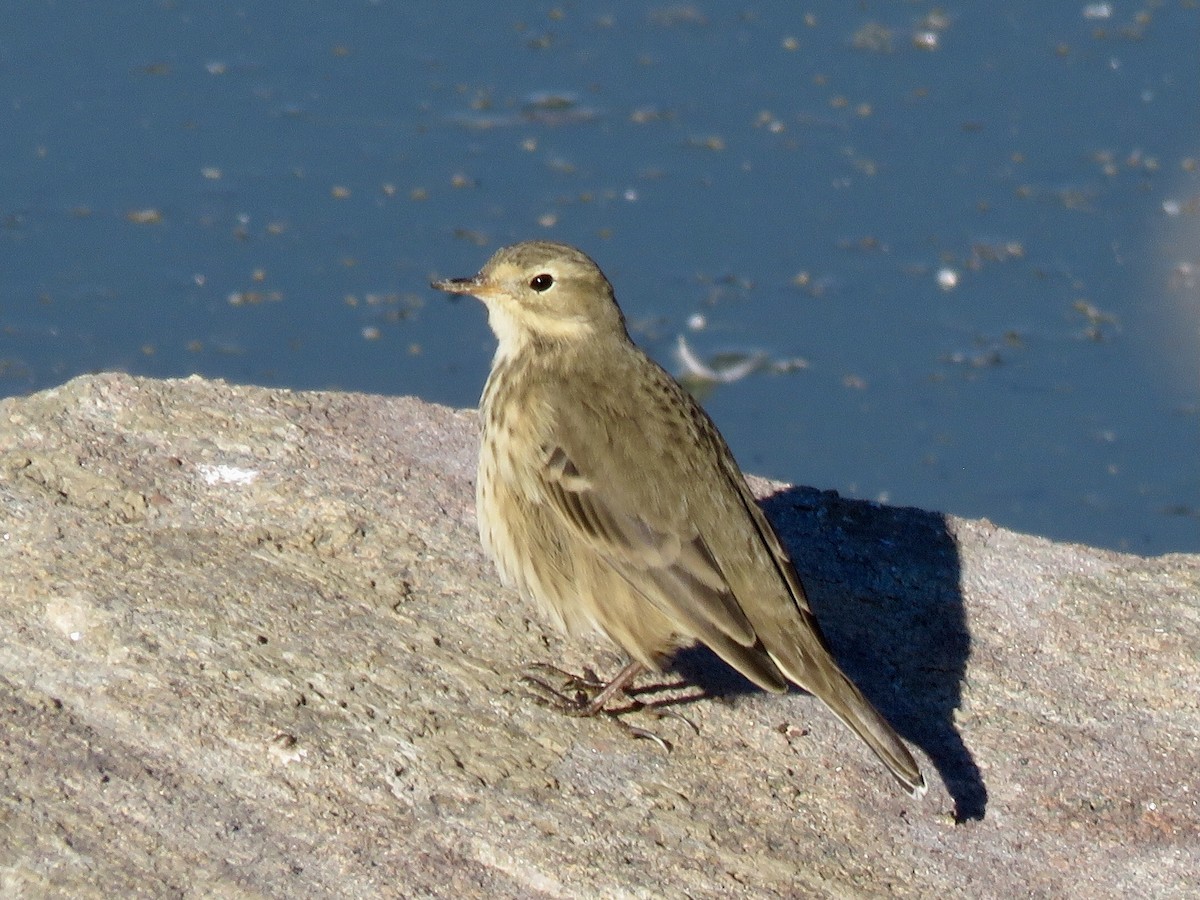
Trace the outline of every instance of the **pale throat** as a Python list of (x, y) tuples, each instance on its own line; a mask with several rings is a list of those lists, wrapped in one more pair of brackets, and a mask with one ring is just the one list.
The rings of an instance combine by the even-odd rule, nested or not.
[(516, 357), (538, 337), (557, 339), (567, 341), (583, 339), (595, 332), (592, 323), (581, 317), (551, 318), (522, 310), (522, 321), (518, 322), (509, 309), (496, 302), (488, 302), (489, 324), (498, 341), (497, 351), (493, 359), (493, 365)]

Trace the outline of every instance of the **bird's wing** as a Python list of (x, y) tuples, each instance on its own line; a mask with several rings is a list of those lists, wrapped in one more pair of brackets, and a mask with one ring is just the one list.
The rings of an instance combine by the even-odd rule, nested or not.
[[(794, 619), (798, 613), (763, 539), (772, 539), (794, 582), (786, 557), (751, 497), (748, 510), (738, 486), (745, 483), (734, 466), (735, 482), (721, 468), (695, 478), (696, 442), (712, 443), (712, 450), (728, 452), (699, 407), (683, 416), (667, 416), (669, 424), (626, 430), (624, 446), (606, 425), (614, 413), (598, 405), (604, 391), (557, 404), (552, 427), (545, 436), (537, 469), (540, 497), (556, 512), (566, 528), (580, 536), (632, 589), (689, 634), (703, 642), (756, 683), (771, 690), (782, 690), (786, 681), (761, 640), (764, 622), (787, 617), (778, 609), (757, 622), (759, 607), (785, 606)], [(768, 597), (749, 596), (739, 583), (755, 566), (767, 576), (760, 579)], [(760, 517), (751, 525), (745, 521), (750, 511)]]
[(585, 537), (625, 578), (636, 585), (648, 582), (659, 589), (648, 591), (648, 598), (660, 609), (704, 631), (715, 629), (741, 644), (752, 645), (757, 638), (703, 537), (693, 529), (680, 529), (634, 506), (624, 484), (613, 483), (613, 472), (588, 475), (562, 445), (548, 447), (540, 470), (543, 477), (543, 494), (566, 523)]

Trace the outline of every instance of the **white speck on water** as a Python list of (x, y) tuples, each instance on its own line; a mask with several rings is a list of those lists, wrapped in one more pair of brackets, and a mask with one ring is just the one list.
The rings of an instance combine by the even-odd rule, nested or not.
[(939, 37), (937, 33), (929, 30), (916, 32), (913, 36), (913, 45), (918, 49), (933, 51), (939, 49)]
[(1106, 19), (1111, 18), (1113, 11), (1113, 5), (1110, 3), (1089, 3), (1083, 7), (1082, 14), (1085, 19)]
[(257, 470), (225, 465), (213, 465), (203, 464), (197, 467), (208, 485), (224, 484), (248, 485), (253, 483), (260, 474)]
[(939, 287), (946, 291), (952, 290), (957, 286), (959, 279), (959, 275), (957, 271), (947, 267), (938, 270), (936, 277)]
[(687, 319), (687, 327), (693, 331), (699, 331), (704, 330), (707, 326), (707, 319), (702, 313), (694, 313)]

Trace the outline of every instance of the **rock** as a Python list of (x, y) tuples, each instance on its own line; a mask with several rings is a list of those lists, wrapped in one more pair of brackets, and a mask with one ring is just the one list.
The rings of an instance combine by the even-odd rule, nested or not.
[(536, 660), (612, 674), (623, 660), (597, 643), (568, 641), (497, 581), (478, 547), (472, 511), (476, 416), (404, 398), (267, 390), (192, 379), (163, 382), (102, 374), (0, 405), (0, 766), (5, 774), (0, 823), (0, 894), (7, 896), (698, 896), (812, 895), (1165, 897), (1190, 895), (1200, 883), (1200, 556), (1146, 559), (1019, 535), (983, 523), (759, 482), (766, 508), (785, 536), (839, 659), (923, 758), (932, 787), (923, 802), (905, 797), (857, 740), (808, 695), (758, 693), (705, 653), (690, 651), (638, 696), (672, 713), (631, 712), (626, 720), (664, 737), (674, 749), (632, 739), (609, 721), (572, 719), (532, 703), (520, 688), (521, 667)]

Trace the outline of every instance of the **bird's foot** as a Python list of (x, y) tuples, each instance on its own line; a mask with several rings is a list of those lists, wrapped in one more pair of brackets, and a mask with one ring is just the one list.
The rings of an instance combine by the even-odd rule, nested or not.
[[(534, 663), (526, 668), (520, 678), (529, 696), (541, 705), (554, 709), (566, 715), (585, 717), (595, 716), (600, 714), (615, 715), (616, 711), (607, 709), (606, 704), (618, 690), (609, 690), (612, 685), (603, 681), (589, 668), (585, 668), (582, 674), (576, 674), (546, 663)], [(619, 712), (628, 712), (642, 708), (643, 704), (633, 698), (628, 698), (632, 704)]]
[[(593, 696), (608, 686), (590, 667), (585, 667), (579, 675), (548, 663), (536, 662), (528, 665), (522, 674), (521, 679), (528, 684), (535, 685), (565, 699), (568, 691), (574, 696), (576, 702), (582, 703), (585, 699), (589, 704)], [(561, 683), (562, 687), (557, 690), (550, 687), (547, 679), (552, 679)]]
[[(651, 708), (627, 693), (626, 689), (642, 668), (639, 663), (630, 664), (610, 682), (605, 683), (588, 667), (580, 676), (547, 663), (534, 663), (520, 676), (529, 697), (539, 704), (571, 716), (590, 717), (602, 715), (632, 737), (653, 741), (668, 753), (672, 745), (660, 736), (648, 730), (626, 722), (621, 716), (629, 712), (646, 710), (662, 718), (665, 713)], [(618, 711), (606, 708), (607, 704), (618, 693), (624, 693), (630, 702), (629, 706)], [(562, 681), (562, 688), (555, 688), (549, 680)]]

